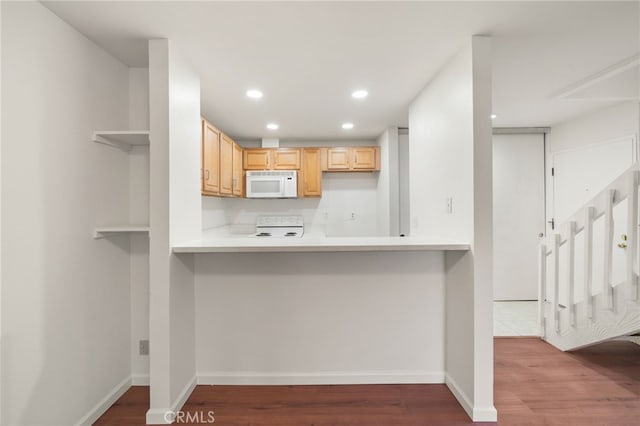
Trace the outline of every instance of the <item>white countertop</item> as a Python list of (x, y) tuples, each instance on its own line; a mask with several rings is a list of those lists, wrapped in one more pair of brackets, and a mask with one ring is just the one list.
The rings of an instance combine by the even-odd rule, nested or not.
[(282, 238), (254, 237), (247, 234), (237, 234), (230, 232), (229, 228), (225, 227), (205, 231), (201, 239), (173, 246), (173, 252), (178, 253), (244, 252), (327, 252), (350, 251), (431, 251), (460, 250), (465, 251), (470, 249), (469, 243), (440, 238), (410, 237), (328, 237), (316, 232), (307, 232), (301, 237), (286, 237)]

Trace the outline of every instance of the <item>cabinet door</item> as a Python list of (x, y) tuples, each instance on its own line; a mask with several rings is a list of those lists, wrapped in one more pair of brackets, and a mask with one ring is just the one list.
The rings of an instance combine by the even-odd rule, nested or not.
[(277, 170), (296, 170), (300, 169), (300, 149), (277, 149), (273, 151), (274, 160), (274, 164), (273, 168)]
[(202, 193), (205, 195), (215, 195), (219, 194), (219, 175), (220, 131), (203, 119), (202, 144)]
[(350, 170), (350, 152), (349, 148), (327, 148), (327, 170)]
[(220, 144), (220, 195), (232, 195), (233, 191), (233, 151), (234, 141), (226, 135), (222, 134)]
[(271, 149), (244, 149), (244, 163), (243, 165), (245, 170), (266, 170), (270, 169), (271, 161), (270, 162), (271, 153)]
[(238, 197), (242, 197), (243, 177), (243, 150), (239, 145), (234, 143), (233, 146), (233, 180), (232, 184), (233, 188), (233, 195)]
[(351, 147), (352, 153), (352, 161), (351, 165), (352, 169), (357, 170), (376, 170), (380, 168), (377, 165), (378, 149), (375, 147)]
[(302, 197), (320, 197), (322, 193), (322, 172), (320, 163), (321, 151), (319, 148), (305, 148), (302, 153), (302, 175), (303, 180), (302, 193)]

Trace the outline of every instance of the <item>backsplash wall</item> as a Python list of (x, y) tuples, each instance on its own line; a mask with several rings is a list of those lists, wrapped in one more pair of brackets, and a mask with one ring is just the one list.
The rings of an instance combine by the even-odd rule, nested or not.
[(378, 236), (377, 221), (377, 195), (378, 173), (323, 173), (323, 193), (321, 198), (279, 199), (243, 199), (208, 197), (203, 197), (203, 229), (227, 225), (237, 228), (239, 232), (250, 232), (255, 224), (257, 215), (270, 214), (276, 215), (285, 214), (299, 214), (303, 216), (306, 227), (310, 227), (329, 236)]

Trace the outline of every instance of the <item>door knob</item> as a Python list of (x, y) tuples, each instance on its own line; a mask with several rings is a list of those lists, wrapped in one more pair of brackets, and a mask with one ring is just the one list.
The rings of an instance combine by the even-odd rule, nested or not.
[(621, 234), (621, 242), (617, 244), (618, 247), (622, 249), (626, 249), (628, 246), (626, 242), (628, 238), (627, 234)]
[(544, 233), (540, 232), (538, 235), (539, 239), (540, 238), (544, 237)]

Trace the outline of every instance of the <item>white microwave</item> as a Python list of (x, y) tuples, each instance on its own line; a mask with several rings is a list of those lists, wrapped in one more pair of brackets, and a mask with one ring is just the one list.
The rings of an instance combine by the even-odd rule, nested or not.
[(293, 170), (289, 171), (246, 171), (246, 198), (297, 198), (297, 171)]

